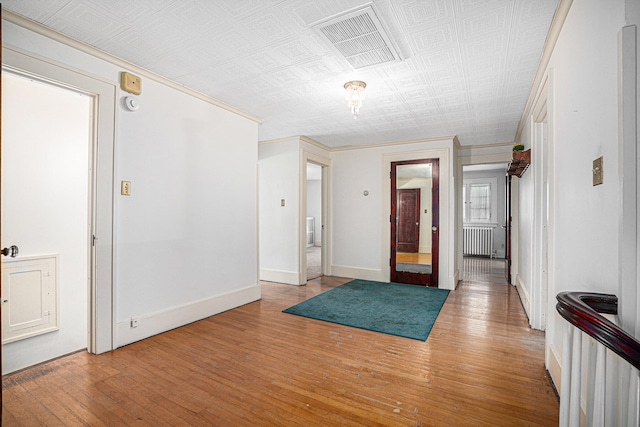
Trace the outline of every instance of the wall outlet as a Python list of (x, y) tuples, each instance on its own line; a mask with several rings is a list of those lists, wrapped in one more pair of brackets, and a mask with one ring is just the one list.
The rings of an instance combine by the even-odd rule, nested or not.
[(131, 193), (131, 182), (129, 181), (121, 181), (121, 195), (129, 196)]
[(130, 323), (130, 327), (133, 328), (137, 328), (139, 324), (139, 319), (135, 318), (131, 318)]

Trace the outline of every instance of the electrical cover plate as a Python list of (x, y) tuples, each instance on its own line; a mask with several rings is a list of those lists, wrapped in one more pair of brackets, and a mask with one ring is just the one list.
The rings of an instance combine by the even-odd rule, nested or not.
[(601, 157), (593, 161), (593, 186), (599, 185), (603, 183), (603, 157)]
[(141, 95), (141, 78), (132, 74), (125, 72), (121, 72), (121, 86), (122, 90), (123, 90), (136, 95)]

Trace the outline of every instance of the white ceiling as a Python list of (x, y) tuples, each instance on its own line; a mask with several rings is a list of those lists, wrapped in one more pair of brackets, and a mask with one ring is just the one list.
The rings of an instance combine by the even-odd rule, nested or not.
[[(534, 78), (548, 32), (559, 0), (373, 0), (206, 0), (3, 0), (2, 7), (263, 119), (259, 136), (261, 140), (304, 135), (330, 147), (379, 143), (457, 135), (462, 146), (512, 142)], [(401, 62), (355, 71), (309, 25), (371, 2), (403, 58)], [(354, 120), (345, 104), (343, 83), (354, 78), (367, 82), (366, 98), (358, 119)]]

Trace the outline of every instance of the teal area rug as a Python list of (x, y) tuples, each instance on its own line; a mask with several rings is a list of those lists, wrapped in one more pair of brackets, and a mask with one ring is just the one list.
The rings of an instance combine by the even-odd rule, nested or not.
[(282, 311), (283, 312), (344, 325), (423, 341), (427, 339), (439, 313), (450, 291), (446, 290), (417, 286), (359, 280), (353, 280)]

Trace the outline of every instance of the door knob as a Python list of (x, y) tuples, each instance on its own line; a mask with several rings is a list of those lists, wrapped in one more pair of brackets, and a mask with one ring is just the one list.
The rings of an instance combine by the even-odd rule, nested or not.
[(15, 256), (17, 256), (19, 252), (19, 248), (15, 245), (13, 245), (8, 248), (3, 248), (0, 252), (3, 256), (17, 257)]
[(431, 228), (433, 232), (436, 232), (437, 231), (437, 227), (436, 226), (432, 226), (432, 228)]

